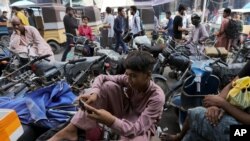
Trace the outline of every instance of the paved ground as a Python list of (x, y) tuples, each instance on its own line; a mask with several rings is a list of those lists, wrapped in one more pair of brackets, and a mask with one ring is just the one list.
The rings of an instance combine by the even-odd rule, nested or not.
[[(159, 123), (159, 124), (162, 128), (162, 129), (166, 128), (168, 129), (167, 132), (173, 134), (179, 133), (180, 131), (179, 125), (178, 122), (178, 118), (176, 114), (176, 109), (170, 106), (166, 111), (164, 111), (161, 119)], [(168, 79), (168, 85), (172, 85), (175, 81), (175, 80), (169, 78), (168, 75), (168, 73), (172, 70), (168, 67), (166, 67), (163, 75)]]

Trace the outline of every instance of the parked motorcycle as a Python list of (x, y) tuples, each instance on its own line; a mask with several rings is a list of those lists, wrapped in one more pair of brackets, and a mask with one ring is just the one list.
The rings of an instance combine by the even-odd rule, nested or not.
[(233, 48), (232, 54), (233, 54), (231, 58), (232, 58), (232, 62), (230, 63), (239, 63), (248, 62), (246, 61), (250, 60), (250, 40), (248, 39), (249, 40), (245, 40), (242, 47), (238, 48)]
[(125, 73), (125, 69), (123, 65), (123, 61), (125, 60), (126, 56), (127, 55), (121, 55), (113, 50), (109, 49), (104, 49), (100, 48), (96, 50), (96, 55), (106, 55), (107, 57), (107, 59), (105, 61), (105, 73), (109, 75), (114, 75), (123, 74)]
[(80, 57), (93, 56), (94, 52), (94, 48), (99, 47), (100, 47), (100, 43), (99, 43), (95, 41), (90, 42), (85, 36), (74, 36), (74, 35), (69, 33), (65, 33), (67, 37), (68, 36), (71, 37), (73, 39), (73, 43), (69, 45), (72, 47), (74, 47), (74, 56), (80, 58)]
[(91, 81), (93, 81), (94, 77), (100, 74), (104, 74), (104, 62), (106, 58), (106, 56), (94, 56), (92, 57), (82, 57), (81, 59), (75, 60), (71, 60), (67, 62), (59, 62), (55, 61), (54, 63), (50, 63), (48, 64), (47, 62), (37, 63), (34, 71), (37, 76), (41, 76), (45, 78), (46, 78), (47, 83), (53, 83), (59, 80), (64, 79), (71, 85), (74, 90), (79, 91), (84, 88), (88, 88)]
[(35, 75), (31, 70), (27, 70), (22, 72), (19, 70), (21, 70), (29, 66), (31, 66), (37, 62), (38, 62), (49, 57), (51, 55), (43, 55), (45, 56), (35, 57), (26, 64), (18, 68), (11, 72), (6, 72), (6, 69), (3, 74), (0, 78), (0, 85), (1, 83), (0, 91), (2, 95), (13, 97), (22, 96), (27, 92), (34, 89), (38, 89), (37, 88), (42, 86), (42, 85), (38, 83), (40, 78)]

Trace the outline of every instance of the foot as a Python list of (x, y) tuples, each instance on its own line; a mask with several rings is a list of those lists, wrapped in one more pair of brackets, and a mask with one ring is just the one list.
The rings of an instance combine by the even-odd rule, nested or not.
[(63, 129), (57, 133), (47, 141), (57, 141), (66, 140), (73, 141), (77, 141), (78, 138), (77, 133), (77, 129), (78, 131), (77, 127), (70, 123), (70, 124)]
[(164, 141), (181, 141), (180, 135), (178, 135), (180, 134), (172, 135), (168, 133), (163, 133), (160, 137), (161, 140)]

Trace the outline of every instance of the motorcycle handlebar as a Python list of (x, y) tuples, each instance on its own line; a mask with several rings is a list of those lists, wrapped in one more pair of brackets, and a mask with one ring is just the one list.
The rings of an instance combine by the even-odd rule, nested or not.
[(45, 59), (51, 56), (52, 55), (48, 54), (46, 55), (45, 55), (37, 57), (33, 60), (32, 61), (31, 63), (35, 63), (36, 62), (44, 59), (45, 60), (50, 61), (47, 59)]
[(106, 55), (104, 55), (100, 57), (97, 61), (98, 62), (102, 60), (108, 56)]
[(3, 57), (5, 58), (0, 58), (0, 62), (3, 61), (10, 60), (10, 57)]
[(70, 33), (63, 33), (67, 36), (75, 37), (74, 36), (74, 35)]
[(227, 64), (219, 58), (217, 59), (212, 63), (209, 65), (211, 65), (215, 64), (220, 63), (226, 66), (228, 66), (228, 64)]

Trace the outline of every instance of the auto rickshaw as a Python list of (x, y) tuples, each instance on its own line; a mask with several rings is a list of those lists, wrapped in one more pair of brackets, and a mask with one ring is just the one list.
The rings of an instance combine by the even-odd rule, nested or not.
[(7, 22), (0, 22), (0, 39), (1, 43), (3, 43), (7, 45), (8, 44), (10, 39), (9, 35), (9, 31), (7, 26)]
[(53, 52), (56, 54), (60, 52), (60, 49), (62, 45), (66, 42), (65, 30), (63, 22), (63, 19), (65, 15), (65, 6), (61, 5), (63, 4), (53, 3), (39, 3), (35, 5), (26, 6), (22, 6), (21, 8), (32, 9), (34, 16), (34, 20), (35, 26), (38, 30), (42, 36), (47, 42), (51, 47)]

